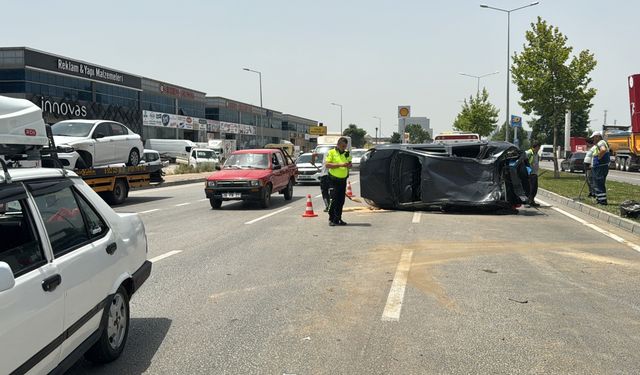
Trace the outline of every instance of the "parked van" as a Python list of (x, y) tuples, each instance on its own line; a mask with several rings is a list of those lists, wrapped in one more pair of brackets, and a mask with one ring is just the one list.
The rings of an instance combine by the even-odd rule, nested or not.
[(199, 165), (206, 164), (212, 164), (214, 168), (219, 166), (220, 160), (218, 154), (214, 151), (210, 149), (202, 148), (194, 148), (190, 150), (189, 157), (179, 157), (175, 159), (178, 164), (185, 164), (190, 165), (195, 167)]
[(549, 144), (545, 145), (541, 145), (539, 153), (540, 160), (544, 161), (545, 160), (553, 160), (553, 145), (547, 145)]
[(197, 148), (197, 144), (189, 140), (179, 139), (147, 139), (145, 143), (145, 149), (150, 149), (158, 151), (161, 157), (169, 159), (173, 161), (180, 157), (185, 159), (189, 157), (193, 148)]

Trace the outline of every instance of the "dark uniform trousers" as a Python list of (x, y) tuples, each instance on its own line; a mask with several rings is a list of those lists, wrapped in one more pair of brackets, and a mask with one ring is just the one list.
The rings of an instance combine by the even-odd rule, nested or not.
[(331, 200), (329, 210), (329, 221), (337, 223), (342, 219), (342, 214), (343, 206), (345, 202), (346, 189), (347, 183), (347, 178), (338, 178), (330, 175), (328, 176), (331, 188)]

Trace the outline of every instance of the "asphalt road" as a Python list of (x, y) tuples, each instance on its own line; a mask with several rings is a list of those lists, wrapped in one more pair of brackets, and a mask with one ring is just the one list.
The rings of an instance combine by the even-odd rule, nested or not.
[[(151, 277), (131, 302), (131, 327), (126, 350), (118, 361), (101, 367), (80, 360), (68, 374), (422, 374), (637, 373), (640, 360), (640, 295), (636, 289), (640, 271), (639, 238), (598, 222), (599, 231), (568, 216), (554, 208), (522, 209), (518, 215), (460, 215), (360, 210), (363, 205), (348, 201), (347, 207), (356, 209), (343, 215), (348, 227), (329, 227), (318, 197), (313, 202), (318, 218), (302, 218), (306, 194), (319, 195), (318, 186), (296, 186), (292, 203), (274, 195), (271, 208), (265, 210), (239, 203), (224, 203), (221, 210), (212, 210), (204, 198), (202, 183), (134, 192), (127, 203), (116, 211), (141, 213), (150, 243), (149, 257), (155, 260)], [(359, 197), (359, 183), (352, 186)]]
[[(627, 172), (615, 170), (610, 169), (607, 178), (609, 180), (624, 182), (636, 185), (640, 185), (640, 172)], [(540, 161), (540, 168), (551, 170), (553, 170), (553, 161)], [(561, 159), (557, 162), (560, 163)], [(581, 173), (580, 171), (575, 173)], [(560, 164), (557, 165), (560, 167)]]

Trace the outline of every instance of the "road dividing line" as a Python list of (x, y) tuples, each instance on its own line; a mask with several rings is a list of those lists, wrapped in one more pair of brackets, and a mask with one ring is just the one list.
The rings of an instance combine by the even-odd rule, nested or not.
[(153, 212), (160, 211), (160, 209), (150, 209), (152, 210), (148, 210), (140, 212), (137, 214), (142, 214), (149, 213)]
[(316, 196), (315, 195), (314, 199), (321, 198), (322, 196), (322, 194), (320, 194)]
[(405, 290), (410, 269), (413, 252), (413, 250), (404, 250), (401, 256), (388, 297), (386, 305), (381, 318), (382, 321), (399, 321)]
[(183, 252), (180, 250), (174, 250), (153, 258), (149, 259), (150, 262), (154, 263), (161, 260), (171, 256)]
[[(640, 245), (630, 242), (619, 236), (606, 230), (601, 228), (594, 224), (590, 223), (585, 220), (578, 217), (559, 208), (555, 207), (550, 207), (554, 210), (582, 224), (610, 238), (622, 244), (626, 245), (630, 247), (635, 251), (640, 252)], [(543, 201), (539, 201), (544, 204), (548, 204)]]
[(286, 207), (284, 208), (279, 210), (263, 216), (253, 220), (244, 223), (247, 225), (249, 225), (259, 221), (277, 214), (285, 211), (291, 208), (292, 207)]
[(421, 212), (414, 212), (413, 219), (412, 218), (412, 223), (416, 224), (420, 223), (421, 217)]
[(209, 198), (203, 198), (205, 199), (198, 200), (198, 202), (209, 201)]
[(187, 203), (176, 204), (175, 206), (177, 207), (184, 206), (191, 204), (192, 203), (187, 202)]

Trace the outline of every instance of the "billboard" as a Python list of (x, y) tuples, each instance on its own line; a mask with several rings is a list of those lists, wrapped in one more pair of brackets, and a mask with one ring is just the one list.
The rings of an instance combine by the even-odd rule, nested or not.
[(402, 106), (398, 106), (398, 118), (406, 118), (411, 116), (410, 106), (406, 105)]

